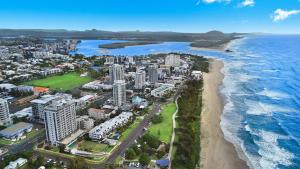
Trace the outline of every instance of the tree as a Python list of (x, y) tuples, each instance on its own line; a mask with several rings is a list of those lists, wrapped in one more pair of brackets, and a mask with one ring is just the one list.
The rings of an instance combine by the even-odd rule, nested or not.
[(65, 151), (65, 145), (64, 144), (60, 144), (59, 147), (59, 151), (60, 153), (64, 153)]
[(132, 146), (132, 148), (137, 156), (139, 156), (141, 154), (141, 150), (136, 144)]
[(167, 153), (161, 150), (160, 149), (157, 153), (157, 158), (160, 159)]
[(131, 148), (130, 148), (126, 150), (125, 154), (125, 158), (130, 160), (134, 159), (136, 155), (135, 151)]
[(154, 115), (151, 120), (153, 124), (157, 124), (162, 122), (163, 121), (163, 117), (160, 113), (159, 115)]
[(71, 161), (71, 168), (74, 169), (86, 169), (87, 167), (85, 164), (85, 159), (81, 157), (76, 157), (75, 159)]
[(151, 160), (148, 154), (144, 153), (140, 156), (139, 161), (139, 163), (143, 166), (147, 166), (150, 162)]
[(40, 155), (39, 155), (36, 160), (35, 162), (35, 166), (38, 167), (43, 165), (44, 163), (44, 157)]
[(147, 143), (151, 148), (155, 148), (156, 149), (160, 144), (160, 140), (156, 137), (155, 136), (150, 134), (151, 133), (147, 133), (142, 137), (142, 141)]
[(72, 89), (71, 93), (73, 97), (78, 98), (81, 96), (81, 90), (80, 90), (77, 88), (73, 90)]

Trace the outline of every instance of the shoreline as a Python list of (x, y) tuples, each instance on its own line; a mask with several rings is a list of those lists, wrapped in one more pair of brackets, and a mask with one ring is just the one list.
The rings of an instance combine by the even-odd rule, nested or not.
[(232, 41), (235, 41), (233, 40), (232, 40), (228, 42), (218, 46), (212, 47), (194, 47), (190, 46), (191, 51), (192, 50), (197, 50), (195, 51), (199, 50), (202, 51), (200, 50), (205, 51), (210, 51), (225, 52), (228, 48), (228, 47)]
[(203, 89), (203, 109), (201, 115), (201, 150), (200, 163), (201, 169), (250, 169), (247, 165), (246, 161), (239, 158), (238, 153), (235, 148), (233, 144), (225, 140), (220, 124), (222, 114), (224, 106), (223, 100), (219, 92), (219, 88), (223, 81), (224, 75), (220, 72), (224, 65), (222, 61), (217, 60), (213, 59), (209, 59), (210, 63), (210, 72), (203, 75), (204, 84)]

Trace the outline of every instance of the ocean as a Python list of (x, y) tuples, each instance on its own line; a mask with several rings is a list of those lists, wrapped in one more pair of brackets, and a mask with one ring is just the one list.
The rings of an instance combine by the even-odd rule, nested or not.
[(81, 53), (87, 56), (106, 54), (118, 56), (131, 56), (144, 55), (152, 53), (182, 52), (207, 56), (221, 60), (225, 63), (222, 71), (225, 76), (222, 87), (220, 85), (220, 92), (224, 99), (225, 105), (221, 120), (221, 127), (226, 139), (233, 143), (239, 154), (247, 163), (253, 169), (300, 169), (300, 36), (294, 35), (258, 35), (256, 36), (250, 36), (231, 42), (228, 48), (234, 52), (229, 53), (214, 51), (204, 51), (194, 50), (189, 47), (189, 43), (185, 42), (167, 42), (160, 44), (137, 46), (133, 46), (119, 49), (103, 50), (99, 50), (98, 45), (105, 43), (111, 43), (116, 41), (90, 40), (83, 40), (78, 46), (78, 50), (74, 53)]

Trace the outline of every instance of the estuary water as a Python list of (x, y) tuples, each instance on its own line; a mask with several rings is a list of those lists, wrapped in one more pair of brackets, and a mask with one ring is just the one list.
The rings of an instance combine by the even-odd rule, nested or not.
[(225, 76), (220, 91), (224, 99), (225, 105), (223, 114), (221, 118), (221, 127), (227, 140), (233, 143), (242, 158), (247, 161), (250, 168), (259, 169), (300, 169), (300, 36), (274, 35), (261, 35), (259, 36), (251, 36), (241, 39), (233, 41), (228, 47), (234, 52), (229, 53), (214, 51), (204, 51), (194, 50), (189, 47), (189, 43), (185, 42), (167, 42), (159, 44), (126, 47), (121, 49), (103, 50), (98, 48), (99, 44), (115, 42), (114, 41), (90, 40), (82, 41), (78, 46), (76, 53), (81, 53), (87, 56), (106, 54), (121, 56), (119, 55), (129, 56), (144, 55), (152, 53), (182, 52), (207, 56), (219, 59), (224, 62), (224, 67), (222, 71)]

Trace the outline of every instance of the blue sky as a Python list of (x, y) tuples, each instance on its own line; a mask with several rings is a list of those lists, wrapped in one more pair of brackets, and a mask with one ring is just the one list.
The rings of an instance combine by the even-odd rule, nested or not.
[(211, 30), (220, 30), (226, 32), (254, 32), (277, 33), (300, 33), (300, 0), (2, 0), (0, 7), (0, 28), (21, 28), (62, 29), (77, 30), (96, 29), (118, 31), (134, 30), (153, 31), (204, 32)]

